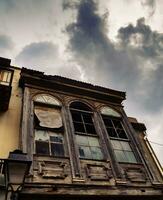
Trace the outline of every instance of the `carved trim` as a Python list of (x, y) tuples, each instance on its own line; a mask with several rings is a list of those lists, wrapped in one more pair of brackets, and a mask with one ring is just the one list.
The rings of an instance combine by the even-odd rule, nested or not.
[(64, 179), (69, 175), (66, 172), (67, 164), (66, 162), (58, 161), (39, 161), (38, 164), (38, 174), (42, 176), (42, 178), (53, 179)]
[(132, 182), (140, 182), (144, 183), (148, 181), (146, 180), (148, 180), (147, 175), (144, 168), (133, 167), (129, 167), (125, 169), (125, 174), (126, 178)]
[(113, 177), (111, 168), (109, 167), (104, 166), (106, 165), (100, 164), (86, 164), (85, 168), (86, 172), (86, 176), (92, 180), (95, 181), (105, 181), (112, 178)]

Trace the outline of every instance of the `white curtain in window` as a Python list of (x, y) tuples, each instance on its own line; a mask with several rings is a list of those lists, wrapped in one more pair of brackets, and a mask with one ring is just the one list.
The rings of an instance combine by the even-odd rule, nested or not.
[(62, 122), (61, 113), (59, 109), (47, 109), (35, 108), (35, 113), (39, 121), (39, 125), (43, 127), (54, 128), (58, 128), (62, 127)]

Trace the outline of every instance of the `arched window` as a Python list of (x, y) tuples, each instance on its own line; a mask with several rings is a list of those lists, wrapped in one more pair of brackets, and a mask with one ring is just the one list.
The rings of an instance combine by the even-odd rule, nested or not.
[(74, 127), (74, 131), (77, 145), (79, 150), (79, 154), (80, 158), (87, 159), (92, 159), (99, 160), (103, 159), (103, 155), (101, 149), (98, 136), (96, 132), (94, 124), (93, 113), (90, 108), (85, 104), (81, 102), (72, 102), (70, 106), (71, 113)]
[(37, 102), (43, 103), (51, 105), (61, 106), (61, 104), (58, 100), (51, 96), (46, 94), (40, 94), (34, 97), (34, 101)]
[(114, 150), (115, 155), (118, 162), (136, 163), (137, 161), (135, 156), (133, 152), (131, 147), (130, 142), (127, 135), (122, 122), (121, 116), (118, 112), (113, 109), (109, 107), (102, 107), (101, 110), (102, 117), (105, 125), (106, 130), (110, 139), (112, 146), (112, 147)]
[(63, 133), (64, 131), (61, 113), (61, 104), (58, 100), (53, 97), (49, 95), (43, 94), (41, 94), (34, 97), (34, 126), (35, 144), (34, 142), (35, 148), (35, 153), (38, 155), (60, 156), (64, 156), (64, 137)]

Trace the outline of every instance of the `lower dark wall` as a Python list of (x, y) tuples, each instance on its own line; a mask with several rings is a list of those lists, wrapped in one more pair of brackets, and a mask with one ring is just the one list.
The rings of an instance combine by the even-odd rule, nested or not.
[(101, 195), (95, 196), (77, 196), (71, 195), (67, 196), (61, 195), (58, 196), (54, 195), (47, 195), (29, 194), (22, 194), (20, 195), (19, 196), (19, 200), (163, 200), (163, 195), (159, 196), (143, 196), (145, 195), (137, 196), (105, 196), (99, 196)]

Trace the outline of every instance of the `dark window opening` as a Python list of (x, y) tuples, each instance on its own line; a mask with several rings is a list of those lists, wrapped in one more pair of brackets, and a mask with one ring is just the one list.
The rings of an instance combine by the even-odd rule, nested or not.
[(42, 130), (37, 130), (36, 128), (35, 133), (35, 148), (36, 154), (45, 155), (60, 156), (64, 156), (64, 142), (62, 133), (55, 133), (50, 131)]
[(96, 135), (96, 131), (93, 123), (92, 117), (92, 113), (85, 113), (79, 110), (80, 111), (72, 110), (71, 109), (72, 117), (75, 131), (76, 135), (78, 133), (89, 134)]
[(89, 107), (85, 104), (81, 102), (72, 102), (70, 106), (70, 108), (83, 110), (84, 111), (91, 111), (90, 107)]
[(109, 136), (114, 138), (127, 139), (129, 138), (127, 136), (122, 125), (121, 119), (114, 119), (113, 117), (113, 119), (107, 116), (103, 116), (103, 120), (107, 130)]

